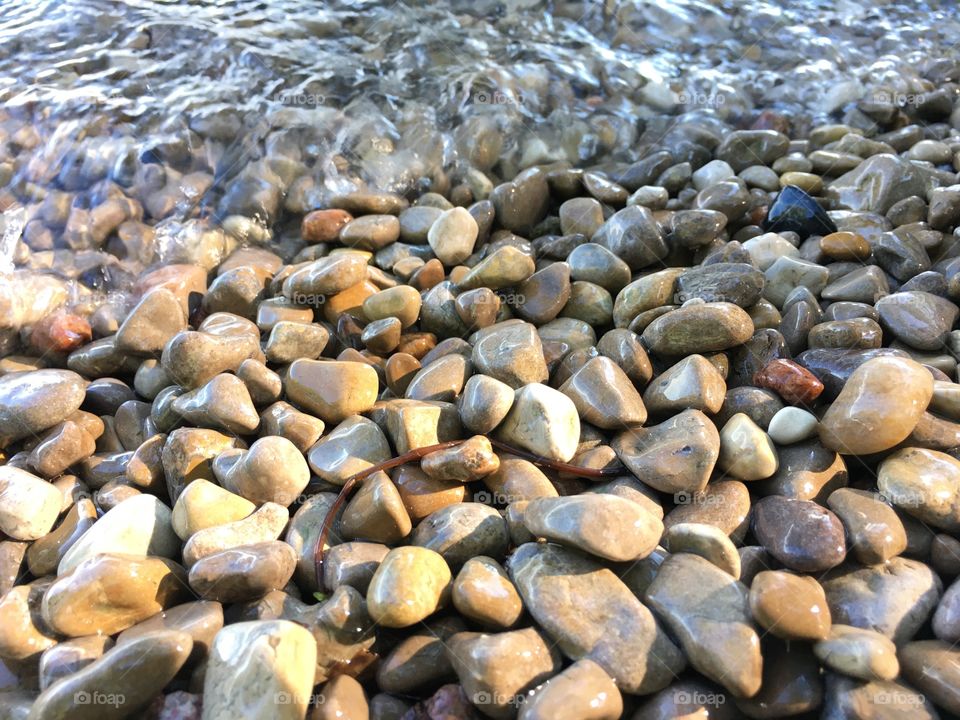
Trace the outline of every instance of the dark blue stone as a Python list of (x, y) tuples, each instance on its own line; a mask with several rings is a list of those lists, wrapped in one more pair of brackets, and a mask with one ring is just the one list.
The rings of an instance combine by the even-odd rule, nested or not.
[(802, 241), (813, 235), (824, 236), (837, 231), (837, 227), (820, 205), (809, 195), (798, 186), (787, 186), (778, 195), (771, 206), (762, 227), (769, 232), (791, 231), (797, 233)]

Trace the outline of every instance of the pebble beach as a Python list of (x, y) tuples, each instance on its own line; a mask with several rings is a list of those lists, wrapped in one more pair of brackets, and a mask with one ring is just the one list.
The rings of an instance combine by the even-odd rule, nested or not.
[(0, 7), (0, 720), (742, 720), (947, 720), (960, 717), (960, 10), (953, 3), (577, 0), (220, 3), (147, 0), (40, 1)]

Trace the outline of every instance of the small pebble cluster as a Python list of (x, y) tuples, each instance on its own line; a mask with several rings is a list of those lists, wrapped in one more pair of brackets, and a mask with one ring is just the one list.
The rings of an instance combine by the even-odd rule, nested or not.
[[(591, 720), (696, 718), (930, 719), (960, 714), (960, 391), (957, 379), (960, 303), (960, 125), (948, 101), (917, 115), (868, 107), (881, 132), (827, 124), (791, 140), (783, 117), (765, 112), (751, 127), (722, 134), (689, 123), (687, 143), (654, 149), (633, 164), (576, 169), (565, 163), (532, 166), (486, 192), (348, 193), (305, 215), (296, 245), (221, 247), (204, 261), (151, 265), (136, 277), (134, 304), (75, 302), (57, 277), (22, 273), (0, 288), (4, 334), (0, 373), (0, 658), (18, 686), (0, 694), (0, 718), (253, 720)], [(101, 245), (137, 210), (115, 196)], [(57, 211), (52, 193), (36, 215)]]

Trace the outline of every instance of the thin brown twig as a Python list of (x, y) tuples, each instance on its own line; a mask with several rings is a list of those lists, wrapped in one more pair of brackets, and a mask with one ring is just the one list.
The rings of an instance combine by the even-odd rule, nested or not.
[[(324, 520), (314, 546), (315, 570), (317, 586), (321, 592), (324, 588), (323, 574), (324, 548), (337, 515), (358, 483), (376, 472), (387, 470), (419, 460), (434, 452), (458, 446), (467, 440), (454, 440), (415, 449), (360, 471), (349, 477), (341, 488), (336, 498), (325, 515)], [(583, 477), (599, 478), (622, 474), (625, 469), (620, 465), (603, 468), (588, 468), (547, 458), (530, 453), (498, 440), (490, 439), (490, 443), (498, 449), (509, 453), (533, 463), (545, 466), (556, 471)]]

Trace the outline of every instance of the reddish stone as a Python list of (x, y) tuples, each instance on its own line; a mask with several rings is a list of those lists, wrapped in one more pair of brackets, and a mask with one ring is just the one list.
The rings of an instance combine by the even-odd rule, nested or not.
[(302, 220), (301, 235), (303, 240), (310, 243), (330, 242), (337, 239), (342, 228), (355, 218), (346, 210), (334, 209), (326, 209), (309, 212)]
[(774, 359), (754, 375), (753, 381), (756, 386), (769, 389), (775, 392), (788, 403), (796, 405), (813, 403), (823, 391), (824, 385), (813, 373), (793, 361), (784, 359)]
[(419, 360), (437, 345), (437, 339), (434, 334), (425, 332), (416, 332), (412, 333), (402, 334), (400, 343), (396, 349), (396, 352), (403, 352), (408, 354)]
[(56, 312), (45, 317), (34, 325), (30, 338), (30, 344), (33, 349), (41, 353), (47, 352), (68, 353), (79, 348), (92, 340), (92, 329), (88, 321), (81, 316), (65, 312)]
[(438, 259), (434, 258), (428, 261), (414, 272), (409, 281), (410, 285), (421, 291), (428, 290), (443, 281), (445, 275), (442, 263)]

